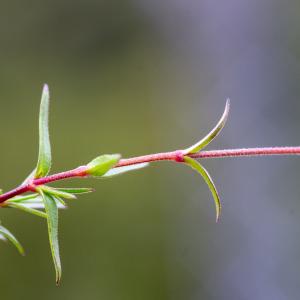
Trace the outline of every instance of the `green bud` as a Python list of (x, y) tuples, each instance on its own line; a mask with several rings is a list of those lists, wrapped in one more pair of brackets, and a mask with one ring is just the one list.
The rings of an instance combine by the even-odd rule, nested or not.
[(116, 165), (119, 161), (122, 155), (118, 154), (110, 154), (108, 155), (102, 155), (96, 158), (89, 163), (87, 164), (87, 168), (86, 173), (92, 176), (99, 177), (103, 175)]

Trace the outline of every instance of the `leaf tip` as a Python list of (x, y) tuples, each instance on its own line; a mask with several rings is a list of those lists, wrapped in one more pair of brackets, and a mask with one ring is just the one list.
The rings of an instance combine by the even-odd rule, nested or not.
[(216, 223), (218, 223), (220, 219), (221, 213), (221, 205), (222, 204), (218, 203), (216, 205)]
[(59, 287), (61, 283), (61, 273), (57, 273), (56, 276), (56, 286)]
[(43, 86), (43, 93), (45, 94), (49, 94), (49, 87), (47, 83), (46, 82)]

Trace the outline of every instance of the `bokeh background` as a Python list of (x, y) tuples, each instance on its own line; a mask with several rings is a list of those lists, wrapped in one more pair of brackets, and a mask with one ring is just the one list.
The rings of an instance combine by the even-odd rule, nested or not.
[[(53, 172), (75, 167), (103, 153), (122, 153), (124, 157), (175, 149), (190, 145), (209, 131), (221, 114), (227, 97), (231, 97), (232, 109), (226, 128), (209, 149), (243, 147), (296, 145), (300, 143), (300, 1), (259, 0), (237, 1), (183, 0), (21, 1), (0, 1), (0, 72), (1, 136), (0, 176), (1, 188), (8, 190), (23, 180), (37, 162), (37, 117), (42, 84), (47, 81), (51, 90), (51, 135), (53, 147)], [(46, 224), (42, 220), (17, 211), (1, 210), (1, 222), (17, 235), (27, 250), (27, 257), (20, 257), (10, 245), (0, 244), (1, 284), (1, 299), (99, 299), (116, 300), (273, 299), (298, 299), (300, 291), (300, 214), (299, 183), (300, 161), (297, 157), (218, 159), (203, 162), (215, 180), (223, 201), (223, 214), (219, 224), (215, 224), (214, 206), (209, 192), (202, 179), (186, 167), (169, 163), (160, 163), (143, 170), (109, 180), (73, 180), (67, 185), (96, 187), (97, 192), (70, 203), (70, 209), (60, 212), (60, 242), (64, 273), (61, 288), (55, 286), (53, 269), (47, 238)]]

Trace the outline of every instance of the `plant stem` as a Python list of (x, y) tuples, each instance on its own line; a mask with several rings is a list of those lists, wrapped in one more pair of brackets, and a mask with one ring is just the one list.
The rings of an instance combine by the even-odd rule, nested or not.
[[(254, 148), (230, 149), (220, 150), (200, 151), (199, 153), (186, 155), (187, 156), (200, 159), (205, 158), (218, 158), (231, 157), (254, 156), (262, 156), (285, 155), (300, 155), (300, 146), (293, 147), (276, 147)], [(31, 182), (27, 183), (1, 195), (0, 196), (0, 204), (11, 198), (21, 194), (35, 190), (37, 186), (69, 178), (82, 177), (87, 177), (86, 168), (84, 165), (75, 169), (32, 180)], [(142, 163), (160, 161), (166, 160), (167, 161), (184, 162), (184, 158), (183, 151), (177, 150), (178, 151), (167, 152), (147, 155), (124, 159), (121, 159), (115, 168), (139, 164)]]
[(231, 157), (254, 156), (263, 156), (286, 155), (300, 155), (300, 146), (292, 146), (290, 147), (273, 147), (251, 148), (231, 149), (221, 150), (201, 151), (201, 152), (191, 155), (191, 157), (196, 158), (218, 158)]

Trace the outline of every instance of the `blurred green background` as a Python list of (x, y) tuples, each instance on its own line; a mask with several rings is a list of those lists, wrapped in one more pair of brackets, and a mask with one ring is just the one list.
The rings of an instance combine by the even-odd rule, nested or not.
[[(51, 134), (53, 149), (53, 172), (76, 167), (103, 153), (121, 153), (125, 157), (177, 149), (191, 144), (208, 132), (222, 113), (227, 96), (232, 100), (231, 116), (222, 134), (211, 148), (299, 145), (300, 79), (300, 5), (298, 1), (260, 0), (236, 1), (181, 0), (51, 1), (12, 1), (0, 1), (0, 69), (1, 137), (0, 176), (1, 188), (8, 190), (23, 180), (35, 165), (37, 154), (37, 120), (42, 83), (48, 82), (51, 94)], [(220, 223), (215, 225), (213, 201), (202, 179), (183, 166), (162, 162), (143, 170), (109, 180), (73, 180), (66, 185), (95, 187), (97, 192), (70, 203), (70, 209), (60, 212), (60, 242), (63, 267), (62, 287), (56, 288), (44, 221), (17, 211), (1, 210), (1, 222), (15, 233), (27, 250), (27, 257), (20, 257), (10, 245), (0, 244), (1, 284), (1, 299), (82, 299), (137, 300), (230, 299), (298, 299), (300, 290), (300, 243), (299, 158), (270, 158), (225, 159), (203, 162), (213, 176), (221, 195), (224, 208)]]

